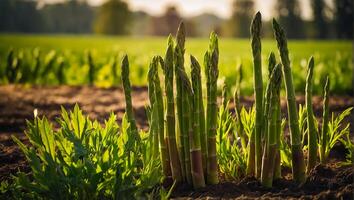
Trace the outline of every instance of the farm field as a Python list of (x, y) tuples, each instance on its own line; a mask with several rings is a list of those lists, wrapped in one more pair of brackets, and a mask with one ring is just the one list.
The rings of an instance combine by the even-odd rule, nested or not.
[[(147, 74), (149, 63), (153, 55), (165, 55), (166, 38), (162, 37), (116, 37), (81, 35), (42, 35), (0, 34), (0, 75), (4, 73), (6, 58), (11, 48), (16, 56), (21, 56), (23, 65), (34, 68), (35, 63), (34, 52), (38, 51), (42, 68), (46, 67), (46, 63), (53, 56), (54, 61), (46, 76), (38, 79), (36, 84), (44, 84), (55, 85), (59, 84), (55, 74), (58, 68), (59, 62), (64, 61), (65, 84), (74, 85), (88, 85), (88, 77), (89, 69), (86, 53), (90, 51), (97, 73), (94, 85), (105, 87), (119, 84), (112, 75), (112, 64), (120, 62), (124, 54), (128, 54), (131, 67), (131, 76), (132, 84), (140, 86), (147, 84)], [(307, 61), (310, 56), (314, 56), (315, 64), (314, 90), (314, 94), (321, 94), (326, 74), (332, 79), (331, 90), (337, 94), (351, 94), (353, 90), (351, 65), (352, 57), (352, 46), (351, 41), (289, 40), (290, 58), (292, 62), (295, 89), (297, 93), (304, 93)], [(230, 92), (233, 91), (236, 81), (237, 67), (242, 63), (243, 81), (241, 88), (245, 94), (251, 95), (253, 91), (252, 72), (252, 56), (250, 43), (249, 39), (240, 39), (220, 38), (220, 58), (219, 65), (220, 75), (219, 82), (220, 88), (224, 80), (230, 87)], [(208, 38), (191, 38), (187, 36), (185, 62), (188, 71), (190, 67), (190, 62), (188, 58), (190, 54), (194, 56), (202, 63), (204, 54), (208, 46)], [(275, 40), (265, 39), (262, 42), (262, 62), (265, 67), (270, 51), (277, 53)], [(263, 80), (266, 80), (266, 70), (263, 70)], [(23, 82), (32, 82), (27, 80)]]
[(164, 38), (160, 37), (110, 37), (83, 35), (32, 35), (0, 34), (0, 163), (1, 197), (34, 199), (41, 197), (52, 199), (141, 199), (256, 198), (351, 199), (354, 188), (353, 93), (352, 45), (350, 41), (322, 41), (290, 40), (288, 46), (283, 30), (274, 19), (273, 24), (276, 40), (260, 39), (260, 13), (256, 13), (252, 23), (252, 41), (222, 38), (211, 32), (210, 38), (185, 38), (185, 26), (181, 24), (175, 37)]
[[(75, 102), (79, 104), (85, 114), (93, 119), (97, 119), (102, 123), (104, 119), (108, 118), (111, 111), (115, 113), (120, 121), (124, 113), (124, 97), (121, 88), (111, 88), (107, 89), (82, 86), (71, 87), (65, 86), (34, 87), (30, 88), (15, 86), (0, 86), (0, 95), (7, 97), (0, 100), (0, 133), (1, 153), (0, 162), (4, 164), (0, 168), (0, 180), (9, 180), (11, 173), (15, 174), (19, 170), (27, 173), (31, 171), (25, 157), (16, 144), (12, 140), (10, 136), (15, 135), (26, 144), (30, 143), (22, 131), (26, 128), (25, 120), (33, 121), (33, 109), (37, 108), (40, 115), (47, 116), (49, 120), (54, 123), (56, 118), (60, 116), (60, 106), (64, 106), (67, 109), (73, 109)], [(246, 178), (240, 182), (232, 183), (224, 179), (217, 185), (208, 187), (198, 191), (194, 191), (187, 187), (178, 188), (172, 195), (172, 197), (188, 198), (205, 198), (209, 197), (220, 198), (234, 198), (242, 196), (245, 198), (253, 198), (262, 196), (265, 198), (278, 197), (283, 198), (287, 197), (298, 198), (302, 196), (307, 198), (334, 197), (350, 197), (353, 189), (352, 182), (353, 172), (351, 168), (340, 166), (334, 162), (344, 162), (346, 150), (342, 145), (336, 145), (331, 154), (331, 163), (324, 166), (320, 165), (312, 175), (310, 180), (304, 186), (299, 188), (291, 182), (291, 170), (285, 167), (282, 172), (285, 178), (276, 182), (274, 188), (270, 190), (262, 188), (255, 178)], [(146, 87), (133, 88), (132, 94), (134, 109), (138, 127), (144, 130), (148, 130), (147, 118), (144, 106), (148, 104), (148, 92)], [(333, 96), (329, 101), (330, 111), (338, 114), (354, 104), (354, 99), (350, 96)], [(321, 118), (322, 111), (321, 104), (323, 98), (317, 95), (314, 99), (314, 111), (317, 118)], [(241, 104), (249, 109), (254, 102), (253, 97), (248, 96), (241, 98)], [(304, 105), (304, 96), (297, 96), (297, 102)], [(354, 115), (345, 119), (346, 123), (352, 123), (354, 120)], [(286, 103), (284, 98), (282, 101), (282, 109), (284, 113), (286, 109)], [(232, 101), (229, 109), (233, 110), (234, 104)], [(320, 189), (317, 185), (321, 185)]]

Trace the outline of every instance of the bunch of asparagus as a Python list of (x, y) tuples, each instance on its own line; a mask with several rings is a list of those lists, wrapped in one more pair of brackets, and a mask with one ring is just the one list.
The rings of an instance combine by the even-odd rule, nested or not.
[[(175, 43), (171, 35), (168, 38), (167, 48), (164, 60), (160, 57), (154, 57), (151, 62), (148, 77), (149, 85), (150, 111), (157, 107), (158, 126), (158, 135), (159, 141), (161, 162), (164, 176), (167, 177), (172, 176), (172, 179), (180, 183), (187, 183), (196, 188), (204, 187), (206, 183), (213, 184), (218, 183), (218, 168), (216, 154), (216, 141), (215, 139), (218, 107), (217, 102), (218, 55), (219, 56), (217, 35), (213, 32), (210, 37), (210, 45), (208, 50), (205, 55), (205, 72), (207, 80), (207, 107), (205, 115), (204, 107), (200, 65), (195, 57), (191, 55), (191, 74), (189, 78), (186, 72), (184, 64), (185, 44), (185, 28), (182, 22), (178, 29)], [(163, 103), (163, 98), (158, 67), (159, 64), (162, 69), (164, 77), (165, 105)]]
[[(190, 55), (191, 71), (190, 79), (186, 72), (184, 63), (185, 45), (185, 28), (182, 22), (178, 29), (175, 42), (171, 34), (168, 38), (167, 49), (164, 58), (157, 56), (153, 57), (150, 65), (148, 74), (150, 109), (150, 132), (154, 141), (153, 156), (160, 157), (164, 177), (171, 177), (176, 183), (186, 183), (196, 188), (201, 188), (208, 184), (215, 184), (219, 183), (216, 147), (216, 134), (218, 121), (217, 86), (219, 53), (217, 36), (213, 31), (210, 36), (210, 45), (204, 56), (204, 69), (206, 81), (206, 110), (204, 106), (200, 64), (194, 56)], [(280, 92), (282, 79), (285, 86), (290, 131), (292, 171), (293, 177), (296, 182), (301, 183), (305, 181), (305, 163), (302, 139), (302, 133), (299, 126), (290, 60), (285, 33), (274, 18), (273, 27), (279, 51), (281, 63), (277, 63), (275, 53), (270, 53), (268, 61), (268, 81), (265, 92), (263, 93), (261, 46), (261, 15), (258, 11), (253, 20), (251, 26), (251, 44), (254, 64), (253, 71), (255, 103), (255, 128), (249, 135), (244, 134), (243, 125), (241, 120), (239, 99), (242, 74), (240, 65), (239, 70), (237, 88), (235, 93), (236, 113), (237, 122), (241, 125), (236, 129), (241, 142), (240, 146), (247, 156), (247, 168), (246, 173), (260, 179), (261, 183), (266, 187), (271, 187), (273, 180), (281, 177), (281, 159), (279, 146), (283, 143), (281, 133), (282, 125), (280, 101)], [(308, 66), (308, 74), (306, 83), (306, 99), (308, 146), (307, 172), (311, 171), (317, 163), (319, 151), (321, 162), (325, 161), (330, 148), (328, 144), (332, 137), (328, 136), (328, 102), (329, 82), (327, 77), (324, 101), (324, 120), (321, 135), (317, 138), (318, 132), (315, 124), (311, 102), (312, 98), (312, 83), (314, 60), (311, 56)], [(126, 99), (127, 115), (132, 135), (132, 141), (139, 140), (139, 137), (132, 111), (129, 76), (129, 65), (127, 56), (124, 56), (122, 67), (122, 79)], [(163, 88), (161, 85), (158, 65), (162, 68), (164, 79)]]

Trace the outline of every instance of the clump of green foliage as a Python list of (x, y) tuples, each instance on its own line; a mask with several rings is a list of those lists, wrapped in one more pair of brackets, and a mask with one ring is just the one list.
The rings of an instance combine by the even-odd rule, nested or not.
[(76, 105), (72, 111), (67, 112), (63, 107), (61, 117), (57, 119), (60, 128), (55, 129), (51, 123), (44, 117), (35, 116), (34, 122), (27, 122), (27, 129), (25, 133), (32, 146), (27, 146), (13, 135), (13, 139), (25, 155), (31, 169), (31, 174), (20, 172), (14, 177), (12, 187), (8, 186), (7, 193), (3, 194), (15, 198), (34, 199), (38, 198), (61, 199), (128, 199), (146, 197), (146, 195), (159, 196), (159, 192), (156, 188), (160, 182), (162, 177), (159, 159), (153, 159), (151, 147), (156, 144), (146, 132), (140, 132), (141, 138), (137, 145), (132, 146), (134, 138), (126, 115), (122, 118), (122, 122), (119, 126), (115, 115), (111, 114), (108, 120), (102, 126), (99, 122), (90, 120)]

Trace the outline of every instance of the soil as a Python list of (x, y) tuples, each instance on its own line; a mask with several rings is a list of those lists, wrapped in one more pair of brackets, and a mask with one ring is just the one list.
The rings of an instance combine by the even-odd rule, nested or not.
[[(55, 123), (55, 118), (60, 116), (60, 112), (61, 106), (67, 109), (72, 109), (77, 102), (83, 111), (87, 115), (92, 119), (96, 119), (101, 122), (108, 118), (110, 113), (114, 112), (120, 121), (123, 115), (125, 104), (123, 92), (121, 88), (100, 88), (84, 86), (22, 86), (9, 85), (0, 87), (0, 181), (9, 179), (11, 174), (15, 174), (18, 171), (30, 172), (30, 170), (22, 153), (10, 138), (13, 134), (26, 144), (30, 144), (23, 133), (26, 127), (26, 120), (33, 120), (33, 110), (38, 109), (39, 115), (44, 115), (51, 121)], [(354, 185), (353, 181), (354, 171), (353, 165), (349, 166), (341, 166), (338, 161), (343, 161), (345, 153), (345, 148), (340, 145), (336, 145), (330, 156), (330, 162), (326, 165), (318, 165), (310, 174), (306, 182), (302, 185), (296, 185), (291, 179), (291, 174), (289, 169), (283, 169), (283, 179), (276, 180), (272, 189), (263, 188), (256, 179), (249, 177), (243, 179), (236, 182), (228, 182), (222, 179), (219, 184), (207, 186), (208, 187), (195, 191), (186, 186), (179, 186), (174, 190), (172, 197), (176, 199), (251, 199), (255, 198), (274, 199), (354, 199)], [(147, 123), (145, 111), (145, 107), (148, 103), (147, 87), (134, 87), (132, 95), (135, 115), (139, 128), (143, 129), (147, 129)], [(330, 101), (330, 111), (337, 113), (342, 111), (354, 105), (354, 100), (353, 96), (331, 96)], [(322, 97), (315, 96), (313, 99), (314, 110), (316, 117), (320, 118), (322, 114)], [(253, 97), (244, 97), (240, 99), (243, 106), (250, 107), (253, 103)], [(297, 103), (304, 104), (304, 96), (297, 96)], [(352, 115), (345, 120), (349, 123), (354, 122), (354, 111)], [(282, 101), (282, 108), (285, 114), (286, 104), (284, 98)], [(351, 134), (353, 134), (353, 126), (351, 123)], [(233, 107), (232, 101), (229, 108)]]

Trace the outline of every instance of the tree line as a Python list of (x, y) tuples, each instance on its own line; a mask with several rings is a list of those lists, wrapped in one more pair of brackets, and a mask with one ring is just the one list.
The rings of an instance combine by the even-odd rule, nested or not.
[[(0, 0), (0, 32), (48, 33), (93, 33), (115, 35), (135, 34), (146, 35), (165, 35), (176, 30), (178, 23), (182, 18), (176, 8), (172, 6), (168, 7), (163, 15), (158, 17), (150, 16), (144, 12), (132, 12), (125, 1), (119, 0), (110, 0), (97, 7), (92, 7), (84, 0), (67, 0), (61, 3), (40, 5), (37, 1), (29, 0)], [(331, 7), (326, 0), (311, 0), (311, 8), (312, 16), (311, 20), (303, 20), (299, 0), (276, 0), (273, 12), (274, 17), (277, 17), (287, 31), (289, 38), (316, 38), (320, 39), (333, 38), (348, 39), (353, 38), (353, 0), (332, 0)], [(232, 16), (228, 20), (221, 19), (214, 15), (210, 14), (204, 14), (197, 17), (184, 19), (187, 24), (188, 30), (190, 36), (201, 36), (213, 29), (221, 35), (236, 37), (249, 37), (249, 32), (248, 27), (255, 11), (255, 2), (252, 0), (234, 0), (232, 6)], [(271, 35), (271, 30), (265, 29), (263, 33), (266, 37)]]

